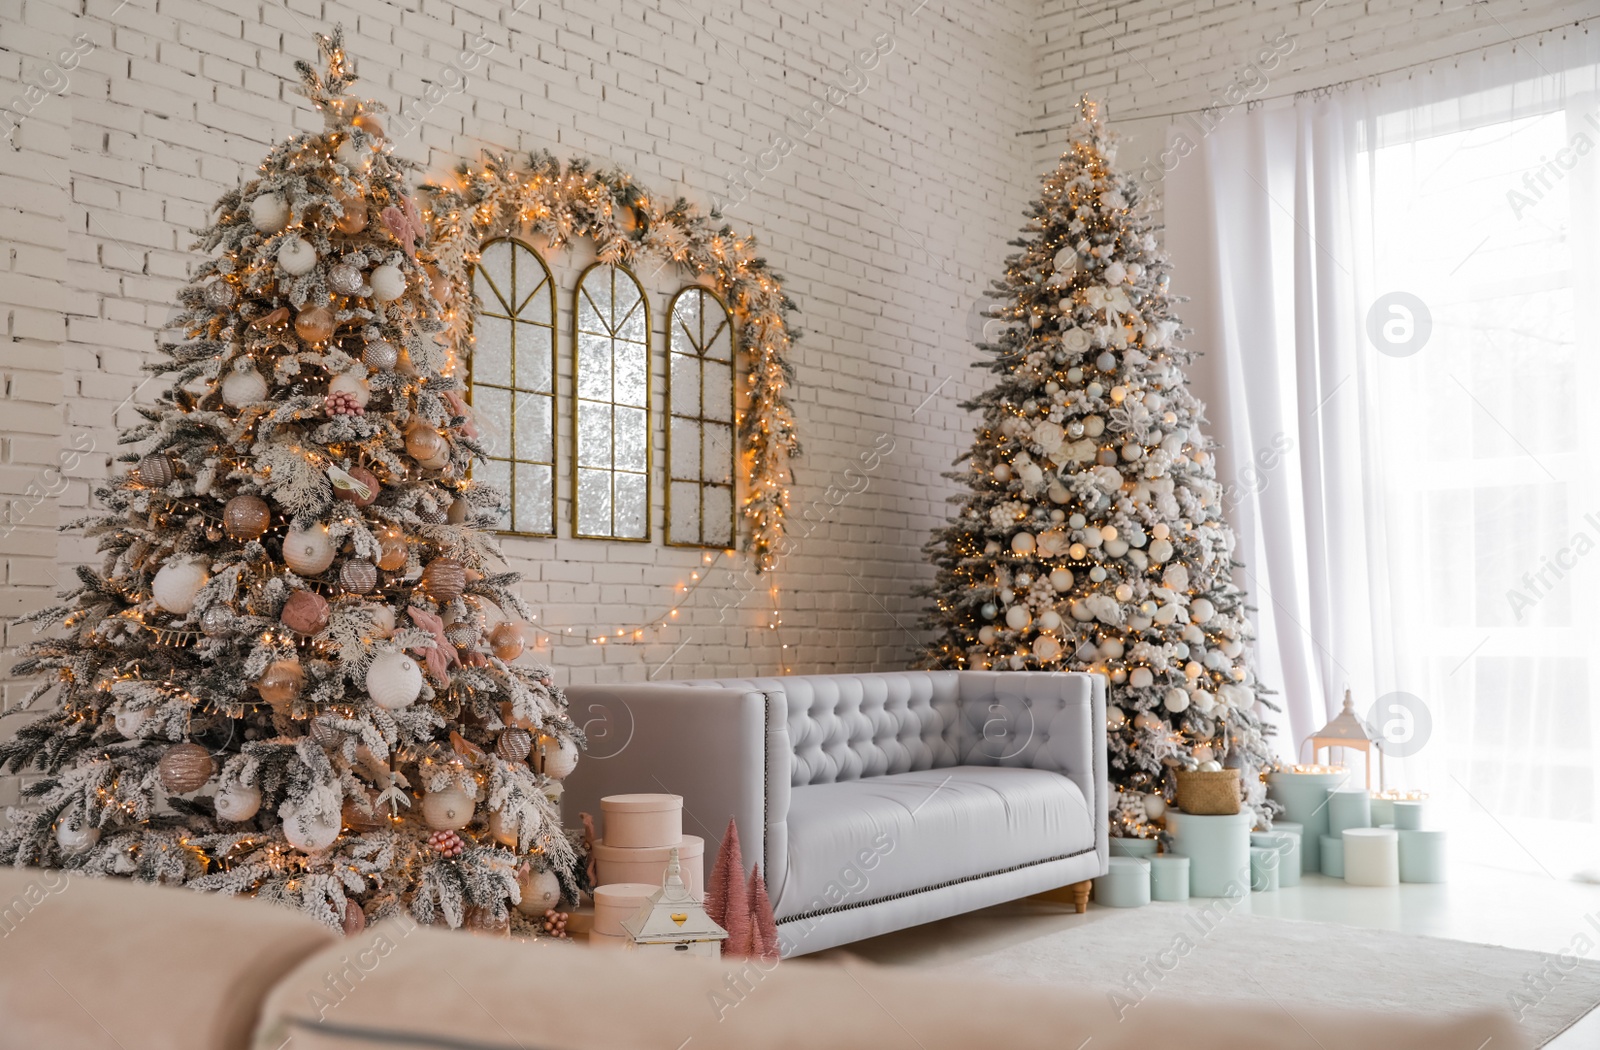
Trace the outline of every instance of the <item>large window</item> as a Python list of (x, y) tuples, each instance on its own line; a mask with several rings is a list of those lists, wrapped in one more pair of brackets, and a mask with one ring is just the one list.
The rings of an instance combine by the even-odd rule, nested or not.
[(669, 311), (668, 344), (669, 419), (668, 438), (668, 540), (670, 544), (727, 548), (734, 544), (734, 418), (733, 414), (734, 354), (733, 329), (727, 309), (712, 292), (693, 286), (678, 293)]
[(509, 493), (511, 503), (500, 525), (504, 531), (535, 535), (554, 535), (555, 391), (555, 291), (550, 272), (539, 254), (520, 240), (504, 239), (486, 244), (472, 276), (482, 307), (474, 326), (475, 344), (470, 373), (472, 403), (489, 459), (475, 469), (476, 477)]
[(575, 536), (646, 541), (650, 532), (650, 319), (644, 292), (631, 273), (621, 267), (597, 263), (582, 274), (575, 293), (573, 515)]

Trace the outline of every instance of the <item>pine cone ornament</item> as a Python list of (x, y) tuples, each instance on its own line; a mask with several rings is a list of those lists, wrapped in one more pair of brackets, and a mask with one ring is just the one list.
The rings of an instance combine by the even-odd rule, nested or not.
[(553, 909), (548, 909), (544, 916), (543, 928), (546, 934), (563, 940), (569, 937), (567, 929), (570, 914)]
[(465, 844), (462, 838), (454, 830), (442, 830), (431, 833), (427, 844), (444, 858), (453, 858), (462, 855), (465, 849)]
[(325, 398), (325, 408), (330, 417), (341, 415), (356, 416), (364, 416), (364, 408), (360, 403), (356, 395), (346, 391), (328, 394)]

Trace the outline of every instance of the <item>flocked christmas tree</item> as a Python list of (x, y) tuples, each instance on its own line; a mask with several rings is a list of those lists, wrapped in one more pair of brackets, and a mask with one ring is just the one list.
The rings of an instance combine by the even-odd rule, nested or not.
[(515, 662), (524, 648), (516, 574), (496, 573), (492, 533), (503, 495), (468, 478), (478, 447), (456, 366), (433, 337), (445, 327), (447, 287), (432, 269), (406, 166), (391, 156), (376, 106), (345, 94), (354, 77), (337, 34), (321, 41), (326, 73), (301, 63), (304, 90), (327, 126), (276, 145), (252, 181), (222, 198), (199, 244), (210, 254), (181, 293), (181, 312), (154, 368), (172, 385), (122, 438), (135, 465), (96, 493), (107, 512), (79, 523), (105, 554), (100, 569), (83, 568), (66, 604), (32, 618), (61, 632), (27, 648), (15, 672), (47, 675), (28, 702), (55, 691), (56, 707), (0, 746), (0, 768), (41, 770), (0, 839), (0, 861), (118, 875), (284, 901), (348, 931), (404, 910), (421, 921), (534, 932), (514, 904), (540, 918), (572, 881), (575, 852), (560, 824), (557, 779), (572, 770), (581, 740), (545, 667)]
[(1187, 389), (1184, 368), (1194, 355), (1179, 344), (1167, 269), (1133, 179), (1114, 171), (1114, 142), (1092, 101), (1083, 100), (1069, 150), (1047, 176), (1002, 281), (994, 286), (992, 315), (1006, 324), (981, 366), (997, 374), (994, 385), (963, 407), (982, 413), (975, 443), (951, 475), (970, 489), (954, 499), (960, 509), (926, 547), (938, 568), (928, 625), (937, 631), (928, 662), (941, 667), (1095, 671), (1109, 676), (1108, 732), (1114, 796), (1111, 818), (1114, 834), (1150, 835), (1174, 784), (1169, 770), (1218, 762), (1241, 768), (1249, 804), (1260, 808), (1265, 793), (1255, 772), (1272, 760), (1255, 707), (1264, 692), (1253, 671), (1245, 596), (1233, 582), (1235, 538), (1225, 520), (1213, 458), (1200, 428), (1204, 408)]

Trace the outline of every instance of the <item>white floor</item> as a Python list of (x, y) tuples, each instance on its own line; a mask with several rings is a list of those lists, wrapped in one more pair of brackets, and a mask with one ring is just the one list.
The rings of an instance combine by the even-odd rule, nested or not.
[[(1593, 914), (1600, 923), (1600, 886), (1461, 863), (1452, 872), (1452, 882), (1440, 885), (1403, 885), (1391, 891), (1353, 888), (1338, 880), (1306, 875), (1300, 886), (1250, 897), (1254, 915), (1368, 927), (1549, 953), (1574, 952), (1574, 938), (1586, 933), (1594, 944), (1585, 957), (1600, 962), (1600, 940), (1585, 917)], [(851, 954), (883, 965), (924, 966), (956, 962), (1087, 921), (1115, 922), (1119, 911), (1091, 906), (1091, 916), (1076, 916), (1069, 907), (1029, 899), (820, 953), (817, 958)], [(1595, 1011), (1546, 1046), (1550, 1050), (1592, 1050), (1600, 1045), (1600, 1011)]]

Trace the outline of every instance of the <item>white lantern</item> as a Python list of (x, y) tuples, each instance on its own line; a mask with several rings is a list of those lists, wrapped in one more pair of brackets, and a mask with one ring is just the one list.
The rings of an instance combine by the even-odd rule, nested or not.
[(284, 272), (292, 276), (299, 276), (308, 273), (315, 267), (318, 257), (316, 250), (308, 241), (298, 236), (293, 236), (285, 239), (280, 245), (276, 256), (278, 265)]
[(458, 787), (452, 785), (440, 791), (429, 791), (424, 796), (421, 809), (425, 821), (433, 830), (458, 830), (471, 822), (474, 813), (475, 805), (473, 797)]
[(378, 653), (369, 665), (365, 679), (367, 690), (373, 701), (386, 710), (397, 710), (408, 706), (415, 701), (420, 694), (423, 682), (421, 672), (416, 663), (403, 653), (393, 650)]
[(203, 563), (192, 558), (166, 562), (157, 573), (152, 583), (152, 594), (157, 604), (169, 612), (180, 615), (187, 615), (193, 608), (197, 595), (208, 579), (208, 574)]
[(374, 299), (381, 302), (397, 300), (404, 294), (406, 287), (406, 279), (404, 273), (398, 267), (391, 264), (384, 264), (375, 268), (369, 276), (368, 280)]
[(284, 197), (277, 193), (267, 193), (255, 197), (249, 204), (249, 217), (253, 226), (262, 233), (278, 233), (287, 226), (290, 216), (289, 205)]
[(328, 569), (334, 560), (335, 548), (327, 524), (318, 523), (307, 529), (290, 529), (283, 543), (283, 556), (290, 569), (300, 576), (316, 575)]
[(297, 813), (283, 819), (284, 836), (291, 846), (303, 852), (312, 853), (325, 849), (337, 839), (342, 827), (338, 817), (320, 817), (305, 813)]
[(632, 949), (655, 953), (720, 958), (722, 941), (729, 933), (710, 918), (702, 905), (689, 891), (682, 877), (678, 848), (672, 847), (661, 889), (653, 893), (634, 915), (621, 922)]
[(521, 898), (517, 906), (518, 910), (527, 916), (542, 917), (546, 911), (554, 908), (559, 904), (562, 891), (558, 877), (551, 871), (530, 872), (518, 880)]
[(215, 795), (214, 804), (216, 814), (219, 819), (232, 822), (246, 821), (255, 816), (261, 807), (262, 797), (259, 787), (234, 783), (225, 786)]
[(56, 840), (63, 853), (76, 854), (88, 851), (100, 840), (101, 832), (98, 827), (84, 825), (74, 826), (62, 821), (56, 828)]

